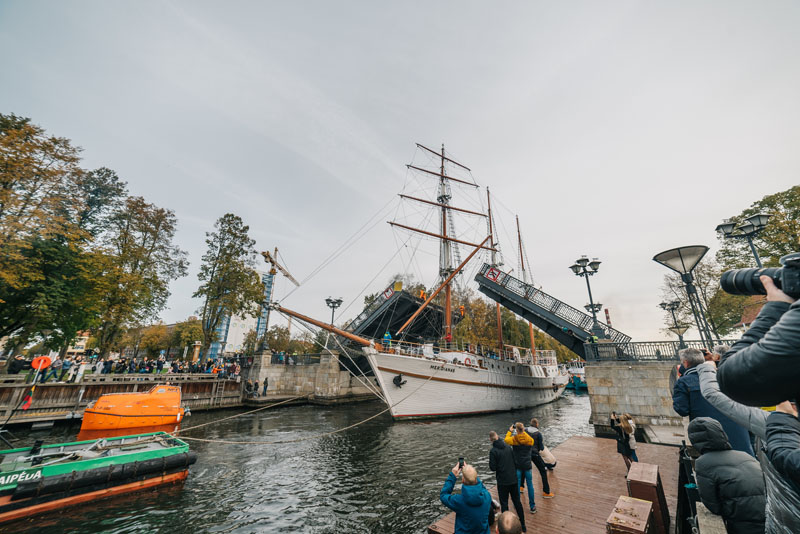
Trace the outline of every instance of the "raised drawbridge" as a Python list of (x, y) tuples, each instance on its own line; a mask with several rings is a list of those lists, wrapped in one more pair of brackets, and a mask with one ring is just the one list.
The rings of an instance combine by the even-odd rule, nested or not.
[[(475, 278), (482, 293), (527, 320), (562, 344), (580, 357), (585, 359), (585, 343), (591, 342), (593, 321), (591, 316), (520, 280), (488, 264), (484, 264)], [(598, 321), (605, 334), (607, 340), (621, 344), (630, 342), (631, 337), (603, 323)]]

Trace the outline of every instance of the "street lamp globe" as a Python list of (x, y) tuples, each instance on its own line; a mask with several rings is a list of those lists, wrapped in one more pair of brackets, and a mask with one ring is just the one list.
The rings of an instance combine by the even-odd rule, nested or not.
[(737, 228), (738, 231), (745, 235), (749, 235), (755, 232), (755, 225), (751, 222), (749, 220)]
[(575, 261), (580, 267), (585, 267), (588, 263), (589, 265), (589, 260), (587, 256), (580, 256), (582, 257)]
[(733, 232), (736, 224), (729, 219), (726, 219), (720, 224), (716, 228), (716, 232), (721, 233), (725, 237), (730, 236)]
[(653, 260), (683, 275), (690, 273), (702, 259), (710, 247), (699, 245), (688, 246), (671, 249), (660, 253), (654, 256)]
[(571, 264), (570, 268), (573, 272), (573, 273), (577, 275), (581, 270), (581, 266), (576, 263), (572, 265)]
[(597, 258), (595, 258), (587, 265), (595, 272), (597, 272), (601, 263)]
[(750, 222), (754, 227), (754, 231), (759, 231), (765, 227), (767, 223), (771, 216), (770, 214), (758, 213), (747, 218), (746, 220)]

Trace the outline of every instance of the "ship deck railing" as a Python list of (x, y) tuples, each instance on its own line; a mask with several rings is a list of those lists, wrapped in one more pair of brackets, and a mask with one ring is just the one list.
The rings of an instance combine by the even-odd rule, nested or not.
[(556, 366), (558, 365), (554, 350), (536, 351), (537, 357), (535, 361), (531, 358), (529, 349), (527, 350), (528, 354), (523, 356), (511, 350), (487, 350), (481, 345), (473, 343), (453, 342), (445, 342), (434, 345), (430, 343), (426, 344), (404, 341), (374, 340), (375, 347), (379, 352), (430, 359), (433, 360), (448, 361), (440, 355), (447, 352), (461, 352), (469, 355), (473, 355), (477, 358), (469, 365), (456, 360), (451, 363), (471, 367), (478, 367), (477, 357), (484, 358), (484, 360), (504, 361), (545, 366), (551, 365)]

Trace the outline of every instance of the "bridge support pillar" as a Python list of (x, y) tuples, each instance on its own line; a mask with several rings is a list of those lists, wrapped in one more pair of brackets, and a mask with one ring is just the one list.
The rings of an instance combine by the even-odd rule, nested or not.
[(618, 361), (596, 362), (589, 361), (585, 365), (586, 378), (591, 407), (591, 421), (598, 436), (611, 436), (615, 435), (609, 424), (610, 413), (614, 410), (617, 414), (630, 413), (639, 428), (646, 426), (669, 426), (682, 427), (682, 419), (672, 408), (672, 389), (676, 375), (676, 361)]

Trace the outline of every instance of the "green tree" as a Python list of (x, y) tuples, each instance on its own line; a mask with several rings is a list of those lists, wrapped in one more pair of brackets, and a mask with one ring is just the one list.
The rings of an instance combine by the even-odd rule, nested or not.
[(267, 332), (267, 341), (268, 345), (273, 352), (287, 351), (291, 340), (290, 333), (287, 327), (276, 325), (272, 325)]
[(79, 178), (82, 172), (78, 165), (80, 150), (67, 139), (47, 135), (43, 129), (30, 123), (29, 119), (13, 115), (0, 115), (0, 282), (7, 287), (20, 290), (41, 276), (35, 265), (30, 265), (26, 260), (25, 251), (29, 249), (34, 238), (47, 240), (54, 235), (63, 235), (69, 232), (69, 222), (83, 206), (78, 193)]
[(244, 355), (249, 356), (253, 355), (256, 349), (258, 340), (257, 335), (257, 331), (254, 329), (252, 329), (247, 332), (243, 344), (243, 351)]
[(98, 339), (98, 346), (101, 356), (105, 357), (129, 325), (145, 323), (154, 318), (165, 307), (169, 292), (169, 282), (187, 274), (186, 253), (173, 243), (177, 222), (173, 212), (148, 203), (142, 197), (129, 197), (110, 219), (110, 229), (105, 236), (106, 253), (104, 257), (104, 286), (101, 292), (95, 294), (102, 308), (102, 314), (95, 334)]
[(125, 194), (125, 185), (109, 168), (86, 172), (79, 167), (79, 150), (66, 139), (49, 136), (42, 129), (19, 117), (0, 115), (0, 256), (0, 337), (10, 336), (10, 345), (19, 348), (37, 337), (45, 341), (46, 348), (66, 350), (78, 332), (93, 325), (99, 312), (96, 302), (87, 296), (102, 282), (102, 270), (98, 269), (95, 237), (105, 229), (108, 214)]
[(182, 347), (193, 346), (194, 342), (202, 340), (203, 334), (201, 323), (199, 319), (191, 319), (177, 323), (173, 330), (171, 342), (171, 346)]
[[(779, 258), (784, 255), (796, 252), (800, 249), (800, 186), (793, 186), (787, 190), (766, 196), (755, 202), (748, 208), (729, 219), (739, 226), (746, 218), (759, 213), (766, 213), (772, 216), (763, 230), (752, 239), (764, 266), (779, 266)], [(723, 239), (716, 257), (719, 263), (724, 269), (754, 267), (755, 262), (746, 239)]]
[(118, 341), (118, 347), (121, 349), (128, 348), (132, 349), (134, 358), (138, 357), (139, 352), (145, 328), (137, 325), (127, 328)]
[(203, 257), (198, 276), (201, 284), (192, 297), (202, 298), (201, 319), (203, 331), (203, 359), (206, 358), (207, 351), (214, 338), (214, 333), (224, 318), (234, 316), (249, 316), (256, 317), (264, 297), (263, 286), (255, 269), (255, 241), (248, 236), (249, 229), (238, 216), (229, 213), (224, 215), (215, 222), (214, 231), (206, 233), (207, 250)]
[(143, 328), (140, 347), (147, 351), (148, 355), (153, 357), (158, 356), (161, 350), (167, 350), (170, 346), (170, 337), (167, 326), (163, 324), (156, 324)]

